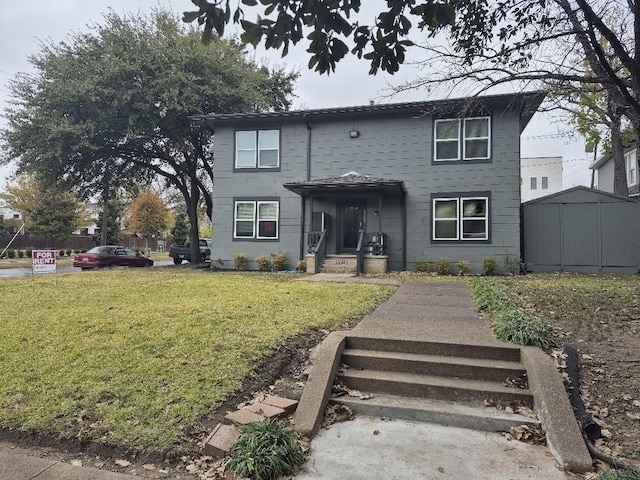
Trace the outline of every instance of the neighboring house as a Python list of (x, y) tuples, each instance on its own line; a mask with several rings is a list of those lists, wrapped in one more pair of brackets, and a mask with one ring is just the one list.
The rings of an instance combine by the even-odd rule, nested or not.
[(232, 255), (237, 252), (246, 253), (253, 269), (257, 255), (285, 250), (292, 266), (298, 258), (316, 262), (307, 252), (345, 257), (330, 257), (336, 266), (347, 263), (350, 255), (365, 252), (367, 260), (382, 259), (386, 270), (412, 270), (416, 259), (434, 261), (446, 256), (453, 262), (468, 259), (479, 272), (484, 259), (493, 255), (501, 261), (505, 254), (520, 256), (520, 135), (544, 98), (543, 91), (471, 98), (286, 112), (206, 115), (193, 117), (215, 132), (215, 187), (213, 197), (213, 258), (223, 260), (225, 268), (233, 268)]
[(0, 218), (1, 216), (4, 220), (8, 220), (12, 219), (15, 220), (19, 220), (21, 219), (21, 215), (19, 213), (12, 210), (8, 207), (4, 206), (0, 206)]
[(524, 202), (538, 198), (558, 192), (562, 190), (562, 182), (563, 166), (562, 157), (533, 157), (533, 158), (521, 158), (521, 201)]
[(100, 217), (102, 210), (99, 204), (95, 202), (89, 202), (85, 204), (85, 218), (86, 224), (80, 225), (78, 229), (74, 231), (74, 235), (93, 236), (99, 229), (98, 225), (95, 223), (95, 219), (101, 218)]
[[(614, 193), (614, 164), (612, 154), (608, 153), (600, 158), (589, 167), (594, 171), (594, 188), (602, 191)], [(640, 197), (639, 167), (637, 156), (637, 149), (635, 143), (624, 149), (624, 159), (628, 188), (630, 197)]]

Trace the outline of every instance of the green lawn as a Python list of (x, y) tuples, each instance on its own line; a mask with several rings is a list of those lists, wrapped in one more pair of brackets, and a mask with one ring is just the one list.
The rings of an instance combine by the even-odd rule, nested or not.
[(391, 287), (297, 282), (294, 275), (218, 272), (162, 268), (115, 270), (4, 279), (0, 285), (0, 428), (31, 431), (157, 453), (166, 453), (190, 440), (188, 434), (202, 417), (241, 384), (256, 363), (287, 338), (314, 328), (338, 329), (371, 310), (391, 292)]

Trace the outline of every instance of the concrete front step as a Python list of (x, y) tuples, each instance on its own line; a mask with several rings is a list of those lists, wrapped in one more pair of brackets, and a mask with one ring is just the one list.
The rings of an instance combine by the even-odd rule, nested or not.
[(491, 382), (467, 379), (458, 379), (447, 377), (375, 370), (360, 370), (348, 369), (338, 375), (338, 381), (350, 388), (373, 393), (382, 393), (460, 402), (468, 404), (483, 406), (485, 401), (493, 401), (499, 404), (508, 405), (516, 400), (522, 405), (533, 409), (533, 395), (528, 389), (510, 388), (496, 382)]
[(403, 397), (392, 395), (377, 394), (372, 398), (366, 400), (347, 396), (332, 398), (331, 401), (348, 407), (357, 414), (375, 417), (387, 417), (393, 419), (407, 420), (434, 423), (442, 425), (485, 431), (509, 431), (511, 427), (523, 425), (541, 425), (537, 419), (488, 407), (475, 407), (446, 401), (408, 397)]
[(432, 342), (353, 336), (347, 336), (346, 349), (369, 350), (443, 356), (449, 356), (484, 359), (520, 363), (521, 357), (519, 347), (472, 345)]
[(327, 255), (321, 267), (321, 273), (355, 273), (357, 266), (357, 257), (354, 255)]
[(513, 379), (522, 378), (526, 375), (522, 363), (497, 360), (456, 356), (431, 355), (427, 354), (357, 349), (346, 348), (342, 355), (342, 362), (352, 368), (357, 369), (368, 369), (399, 372), (480, 380), (502, 382), (508, 378)]

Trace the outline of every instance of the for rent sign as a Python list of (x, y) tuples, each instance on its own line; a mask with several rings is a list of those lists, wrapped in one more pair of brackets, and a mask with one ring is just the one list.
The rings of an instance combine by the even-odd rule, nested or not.
[(32, 254), (33, 266), (33, 274), (48, 273), (56, 273), (56, 254), (55, 250), (33, 250)]

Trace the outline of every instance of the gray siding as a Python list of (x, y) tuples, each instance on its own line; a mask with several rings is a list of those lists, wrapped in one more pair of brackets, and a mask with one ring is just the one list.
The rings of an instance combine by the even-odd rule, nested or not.
[(625, 272), (634, 273), (640, 271), (640, 203), (591, 190), (584, 187), (578, 187), (553, 196), (523, 205), (524, 245), (525, 262), (527, 269), (534, 272), (553, 271), (610, 272)]
[[(406, 268), (412, 271), (414, 259), (427, 259), (433, 262), (442, 257), (448, 257), (453, 261), (470, 260), (478, 272), (487, 255), (502, 258), (505, 254), (520, 255), (519, 112), (492, 112), (492, 154), (490, 163), (432, 163), (433, 122), (430, 116), (418, 118), (402, 116), (346, 121), (311, 121), (311, 180), (337, 176), (353, 171), (374, 177), (404, 181), (406, 187), (407, 229)], [(230, 122), (216, 126), (215, 143), (215, 173), (212, 258), (224, 260), (227, 267), (232, 267), (230, 261), (232, 253), (242, 251), (252, 260), (259, 254), (268, 254), (279, 249), (286, 250), (293, 266), (298, 259), (300, 250), (301, 197), (281, 187), (283, 183), (306, 181), (307, 129), (304, 123), (285, 123), (278, 126), (281, 130), (281, 172), (233, 172), (234, 148), (234, 126)], [(480, 191), (490, 192), (490, 242), (436, 243), (431, 240), (431, 194), (465, 193)], [(278, 241), (233, 241), (233, 198), (240, 196), (280, 197), (280, 237)], [(385, 198), (380, 216), (383, 230), (388, 236), (389, 270), (402, 269), (402, 198)], [(314, 199), (314, 211), (326, 211), (336, 221), (335, 198)], [(371, 212), (378, 209), (378, 196), (368, 195), (368, 231), (378, 231), (378, 221)], [(311, 206), (307, 199), (305, 232), (308, 231)], [(355, 129), (361, 133), (357, 139), (349, 138), (348, 132)], [(329, 251), (335, 248), (335, 238), (330, 236)], [(244, 122), (242, 128), (252, 128), (251, 122)]]

